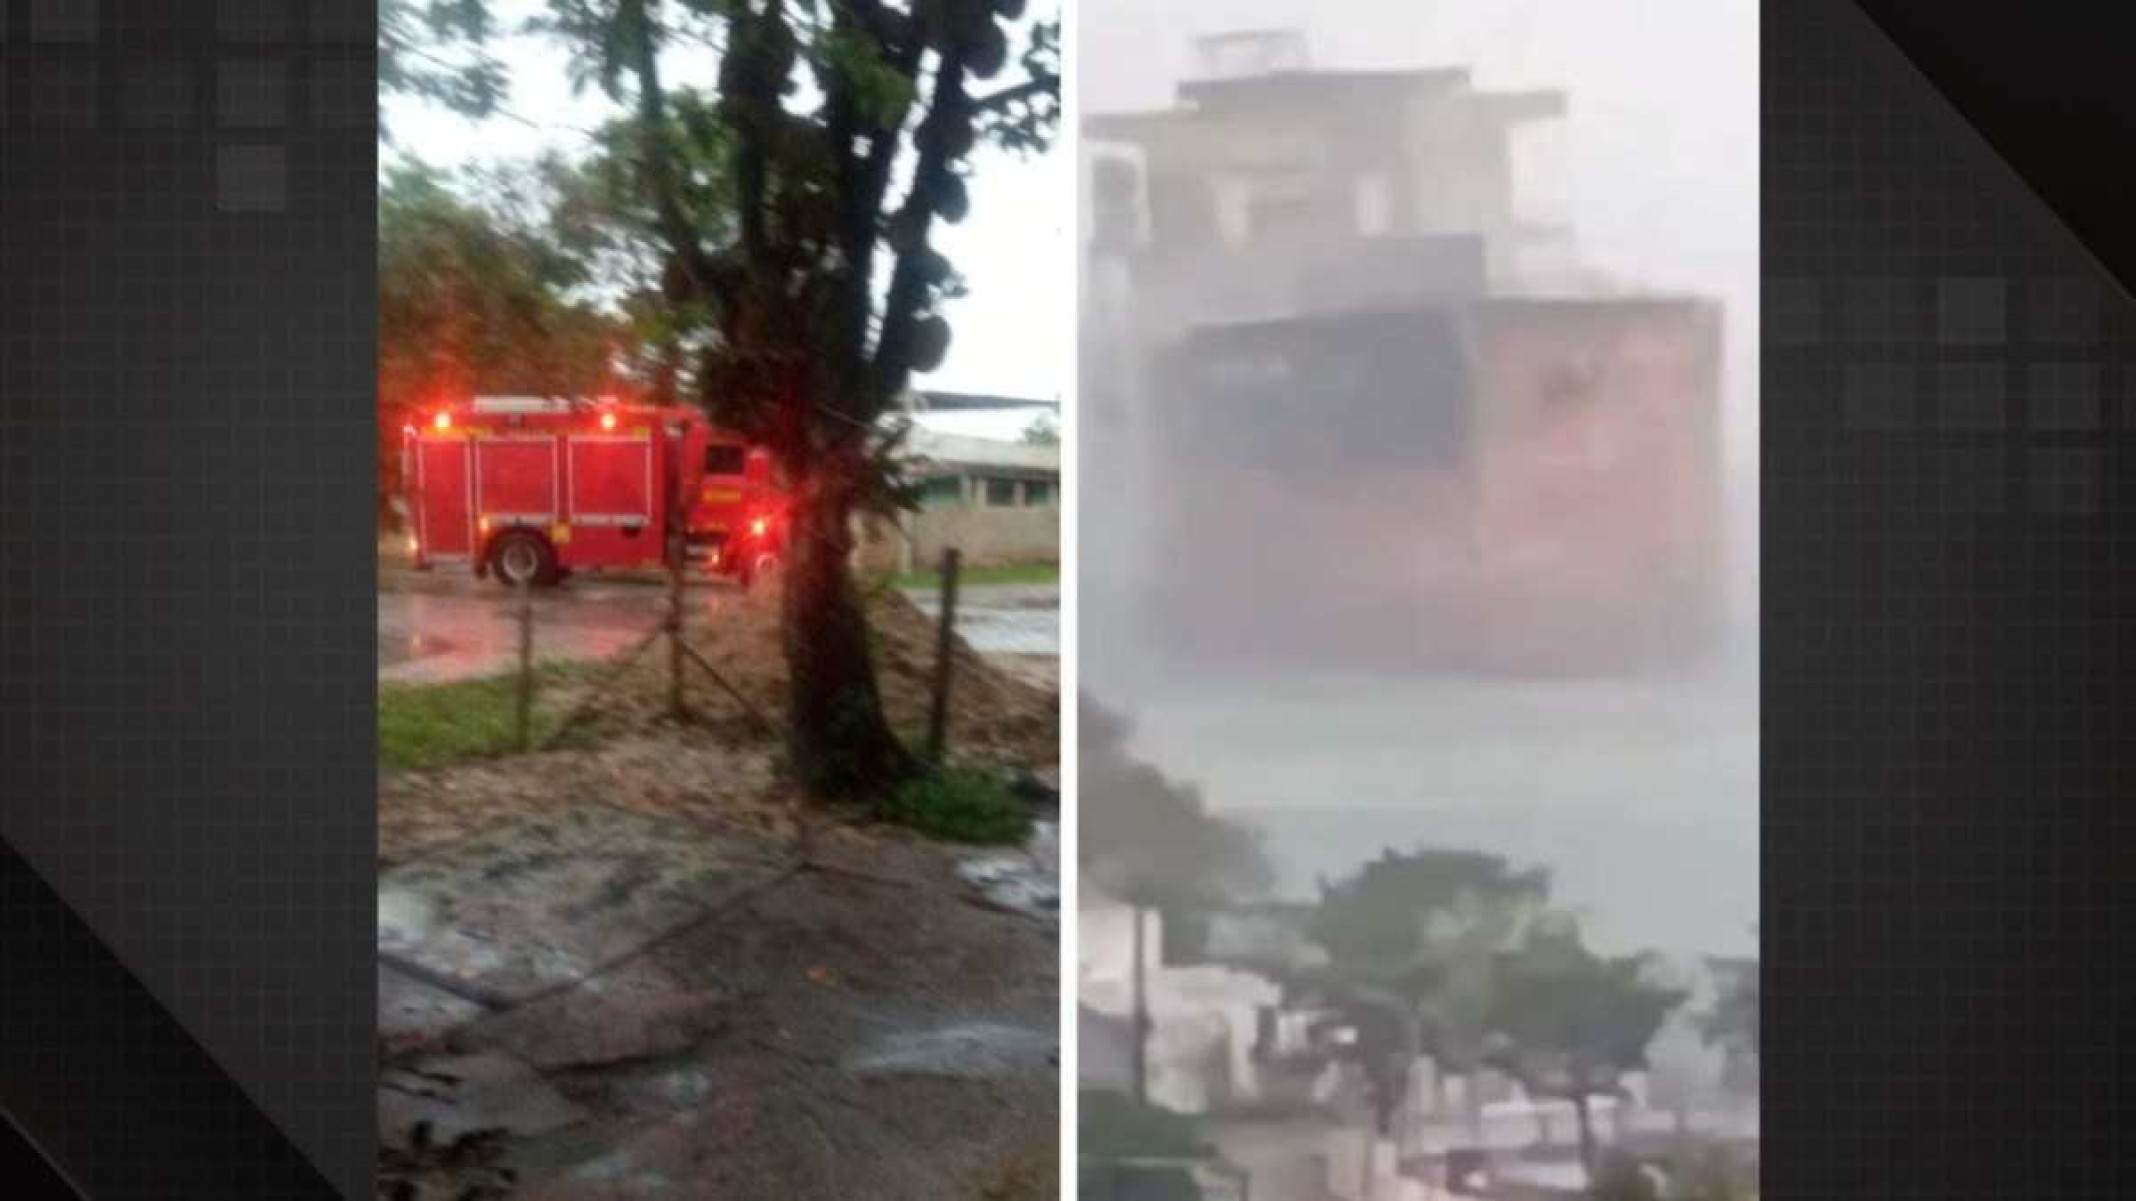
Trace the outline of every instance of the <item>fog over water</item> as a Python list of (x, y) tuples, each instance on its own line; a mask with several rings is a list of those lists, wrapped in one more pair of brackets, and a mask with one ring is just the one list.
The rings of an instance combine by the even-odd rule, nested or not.
[[(1197, 34), (1286, 27), (1305, 30), (1318, 69), (1470, 66), (1480, 89), (1562, 88), (1568, 112), (1515, 142), (1515, 182), (1523, 218), (1571, 223), (1584, 261), (1628, 290), (1703, 293), (1724, 305), (1723, 411), (1728, 627), (1723, 648), (1702, 662), (1639, 676), (1553, 680), (1441, 675), (1352, 664), (1182, 668), (1166, 656), (1166, 633), (1138, 618), (1135, 587), (1086, 507), (1081, 536), (1083, 685), (1102, 700), (1134, 715), (1136, 749), (1171, 774), (1200, 784), (1212, 807), (1262, 827), (1288, 893), (1310, 893), (1315, 875), (1344, 872), (1386, 845), (1463, 846), (1502, 852), (1553, 869), (1561, 899), (1585, 911), (1598, 944), (1746, 953), (1758, 910), (1758, 765), (1756, 595), (1758, 199), (1757, 6), (1745, 0), (1656, 0), (1638, 5), (1549, 0), (1279, 2), (1275, 0), (1086, 0), (1078, 7), (1077, 75), (1086, 114), (1167, 107)], [(1085, 460), (1084, 489), (1118, 489), (1161, 506), (1167, 481), (1102, 475), (1119, 467)], [(1385, 550), (1362, 548), (1351, 574), (1377, 571)], [(1374, 547), (1387, 546), (1389, 530), (1375, 522)]]

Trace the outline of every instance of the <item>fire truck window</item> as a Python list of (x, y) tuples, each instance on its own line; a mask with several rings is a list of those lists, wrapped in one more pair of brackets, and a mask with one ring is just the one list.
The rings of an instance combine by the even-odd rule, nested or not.
[(716, 444), (707, 447), (705, 461), (705, 473), (711, 475), (741, 475), (745, 473), (746, 459), (746, 448), (740, 445)]
[(985, 502), (988, 507), (1013, 507), (1016, 503), (1016, 480), (1001, 478), (988, 478), (985, 482)]

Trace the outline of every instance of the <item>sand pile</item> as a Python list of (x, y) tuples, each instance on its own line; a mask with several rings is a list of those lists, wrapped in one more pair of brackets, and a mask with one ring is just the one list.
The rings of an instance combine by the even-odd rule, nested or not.
[[(381, 780), (378, 821), (381, 859), (396, 863), (461, 839), (500, 820), (551, 807), (567, 811), (593, 798), (647, 814), (677, 816), (775, 839), (789, 838), (798, 815), (814, 812), (782, 768), (786, 678), (775, 592), (721, 589), (689, 595), (687, 639), (770, 725), (768, 729), (694, 665), (686, 665), (686, 700), (696, 720), (684, 729), (667, 722), (668, 652), (664, 638), (651, 642), (622, 675), (594, 665), (567, 684), (545, 684), (536, 700), (548, 724), (590, 700), (593, 705), (564, 746), (429, 770), (393, 773)], [(957, 640), (948, 747), (953, 758), (1045, 773), (1059, 764), (1058, 694), (1004, 671)], [(903, 594), (887, 590), (867, 598), (881, 688), (889, 721), (910, 746), (920, 746), (930, 705), (936, 629)]]
[[(949, 741), (954, 755), (1036, 768), (1058, 764), (1058, 692), (998, 667), (954, 638)], [(686, 640), (753, 709), (775, 724), (783, 722), (789, 696), (776, 588), (762, 586), (747, 593), (724, 589), (687, 598)], [(884, 709), (894, 730), (916, 746), (926, 727), (934, 684), (937, 626), (896, 589), (882, 588), (866, 597)], [(669, 654), (664, 640), (649, 645), (624, 678), (597, 703), (597, 720), (605, 727), (640, 725), (664, 712)], [(725, 728), (749, 724), (742, 706), (694, 665), (685, 665), (690, 705)]]

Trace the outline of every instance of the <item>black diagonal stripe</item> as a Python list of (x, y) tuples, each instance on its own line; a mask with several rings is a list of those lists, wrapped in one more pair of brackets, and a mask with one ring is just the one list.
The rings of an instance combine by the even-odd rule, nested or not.
[(2136, 143), (2136, 91), (2128, 83), (2131, 56), (2126, 39), (2108, 32), (2116, 7), (2068, 0), (2037, 0), (2021, 5), (1961, 5), (1942, 0), (1856, 0), (1862, 10), (2058, 215), (2126, 289), (2136, 282), (2136, 224), (2129, 220), (2124, 188), (2112, 184)]
[(42, 1198), (70, 1198), (86, 1201), (82, 1192), (70, 1182), (49, 1157), (37, 1147), (5, 1111), (0, 1108), (0, 1180), (7, 1180), (11, 1195)]
[(272, 1198), (283, 1201), (336, 1196), (324, 1178), (4, 839), (0, 839), (0, 1086), (0, 1107), (91, 1201)]

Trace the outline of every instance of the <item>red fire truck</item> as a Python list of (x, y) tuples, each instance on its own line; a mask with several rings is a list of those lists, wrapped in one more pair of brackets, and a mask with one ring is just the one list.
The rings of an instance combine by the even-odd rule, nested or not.
[(780, 559), (786, 509), (767, 452), (709, 424), (697, 409), (549, 397), (479, 397), (430, 410), (404, 429), (403, 466), (415, 565), (462, 564), (511, 586), (552, 584), (575, 571), (661, 566), (673, 545), (706, 571), (748, 583)]

